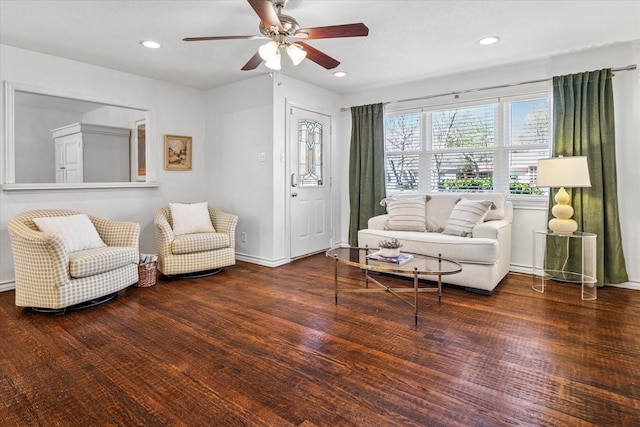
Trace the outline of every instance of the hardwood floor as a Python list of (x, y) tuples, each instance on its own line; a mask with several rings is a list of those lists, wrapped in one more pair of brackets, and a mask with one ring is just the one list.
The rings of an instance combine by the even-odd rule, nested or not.
[[(241, 262), (212, 277), (187, 280), (162, 280), (151, 288), (128, 288), (104, 305), (59, 316), (15, 308), (13, 291), (0, 293), (0, 355), (1, 389), (0, 419), (5, 426), (464, 426), (640, 426), (640, 291), (609, 287), (599, 289), (597, 301), (581, 301), (579, 285), (553, 283), (543, 295), (532, 291), (530, 276), (510, 274), (489, 297), (445, 287), (441, 306), (435, 294), (420, 294), (420, 323), (415, 326), (411, 307), (389, 294), (341, 294), (336, 306), (333, 293), (333, 261), (320, 254), (273, 269)], [(341, 267), (346, 284), (355, 286), (361, 275), (357, 268)], [(409, 285), (405, 279), (386, 279)]]

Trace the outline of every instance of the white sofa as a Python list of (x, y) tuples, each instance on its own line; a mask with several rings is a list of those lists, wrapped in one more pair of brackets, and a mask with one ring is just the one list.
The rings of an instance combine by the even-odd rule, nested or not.
[[(513, 204), (506, 200), (506, 195), (497, 193), (440, 193), (428, 195), (412, 193), (401, 193), (389, 197), (395, 200), (424, 198), (424, 211), (414, 210), (409, 216), (399, 217), (387, 206), (388, 214), (372, 217), (368, 222), (368, 229), (358, 230), (358, 246), (377, 248), (380, 241), (396, 238), (403, 244), (401, 251), (441, 257), (455, 261), (462, 265), (462, 271), (457, 274), (442, 276), (442, 282), (460, 286), (470, 291), (489, 295), (509, 271), (511, 248), (511, 230), (513, 215)], [(452, 232), (450, 217), (456, 205), (461, 199), (490, 201), (491, 206), (482, 222), (474, 226), (470, 225), (471, 233), (465, 236), (446, 234), (442, 231)], [(420, 228), (420, 215), (424, 215), (424, 231), (414, 231)], [(411, 219), (419, 227), (407, 226), (403, 219)]]

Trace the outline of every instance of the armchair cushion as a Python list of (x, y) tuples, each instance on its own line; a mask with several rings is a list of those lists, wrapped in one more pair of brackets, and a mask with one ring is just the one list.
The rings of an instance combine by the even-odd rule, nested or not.
[(214, 233), (215, 231), (210, 218), (207, 201), (200, 203), (193, 203), (189, 204), (177, 203), (170, 203), (170, 207), (172, 219), (173, 231), (174, 236), (177, 236), (194, 233)]
[(72, 278), (81, 278), (88, 277), (114, 270), (124, 267), (131, 264), (137, 264), (139, 260), (139, 254), (137, 248), (133, 247), (100, 247), (79, 252), (69, 253), (69, 273)]
[(100, 237), (94, 225), (86, 214), (76, 214), (78, 215), (32, 218), (33, 221), (41, 231), (49, 235), (59, 237), (63, 242), (69, 253), (107, 246)]
[(171, 244), (171, 252), (174, 254), (186, 254), (205, 251), (209, 251), (229, 247), (230, 243), (229, 235), (220, 233), (197, 233), (185, 235), (177, 236)]

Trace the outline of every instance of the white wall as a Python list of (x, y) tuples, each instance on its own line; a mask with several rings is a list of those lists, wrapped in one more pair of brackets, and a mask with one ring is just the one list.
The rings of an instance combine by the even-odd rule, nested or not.
[[(289, 207), (287, 128), (286, 112), (288, 103), (330, 115), (336, 127), (339, 95), (275, 73), (273, 77), (263, 75), (206, 91), (206, 124), (207, 146), (206, 155), (208, 168), (207, 185), (207, 197), (209, 202), (237, 215), (239, 219), (236, 234), (236, 258), (268, 266), (277, 266), (289, 261), (288, 221)], [(261, 153), (265, 153), (265, 161), (258, 160)], [(246, 233), (246, 242), (242, 242), (242, 233)]]
[[(109, 103), (153, 109), (155, 128), (149, 132), (155, 152), (155, 158), (147, 160), (156, 166), (156, 177), (161, 187), (150, 189), (59, 190), (52, 191), (0, 192), (0, 285), (13, 281), (13, 261), (7, 229), (7, 221), (17, 213), (39, 208), (59, 208), (76, 210), (108, 218), (135, 221), (141, 223), (141, 251), (146, 252), (155, 252), (155, 238), (153, 226), (153, 218), (158, 208), (171, 202), (205, 200), (206, 172), (204, 130), (204, 94), (200, 91), (96, 66), (41, 54), (0, 44), (0, 80), (49, 89), (75, 93)], [(191, 171), (165, 171), (162, 154), (165, 134), (193, 136), (193, 166)], [(2, 170), (0, 175), (4, 180), (4, 122), (3, 118), (1, 160)]]
[(105, 106), (82, 115), (81, 123), (95, 124), (100, 125), (125, 128), (134, 129), (136, 121), (144, 120), (146, 114), (142, 111), (122, 108), (121, 107)]
[[(207, 168), (207, 199), (210, 204), (239, 217), (236, 233), (236, 248), (237, 258), (265, 265), (271, 265), (274, 261), (272, 243), (274, 239), (273, 220), (273, 158), (272, 154), (273, 136), (273, 81), (268, 75), (263, 75), (210, 90), (206, 94), (206, 129), (207, 141), (205, 153)], [(258, 162), (259, 153), (266, 153), (265, 162)], [(246, 242), (241, 242), (242, 233), (246, 233)]]
[[(72, 124), (80, 121), (81, 113), (64, 112), (24, 106), (16, 107), (15, 120), (15, 156), (16, 160), (15, 167), (15, 182), (22, 183), (55, 182), (55, 156), (51, 130), (62, 126), (61, 124)], [(39, 165), (53, 165), (49, 168), (43, 167), (35, 167)]]
[[(353, 106), (444, 94), (460, 91), (550, 78), (554, 76), (606, 68), (623, 67), (640, 62), (640, 42), (611, 46), (523, 63), (513, 64), (399, 85), (391, 85), (343, 95), (342, 106), (346, 108)], [(640, 70), (618, 72), (613, 80), (616, 115), (616, 139), (617, 145), (619, 206), (624, 249), (631, 286), (640, 288), (640, 226), (640, 193), (637, 189), (637, 184), (640, 180), (640, 170), (637, 165), (640, 154), (640, 88)], [(530, 204), (515, 201), (513, 232), (512, 270), (530, 272), (532, 260), (532, 230), (546, 228), (546, 205)], [(348, 175), (348, 144), (341, 146), (342, 169), (345, 179), (339, 199), (342, 206), (340, 235), (343, 242), (347, 241), (349, 220)], [(343, 133), (340, 139), (348, 141), (351, 129), (351, 118), (348, 110), (342, 113)]]

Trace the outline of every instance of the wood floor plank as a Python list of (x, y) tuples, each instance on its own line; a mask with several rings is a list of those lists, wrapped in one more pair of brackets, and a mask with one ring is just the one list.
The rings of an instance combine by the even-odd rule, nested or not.
[[(101, 306), (57, 316), (16, 308), (13, 292), (0, 293), (0, 418), (3, 426), (126, 426), (453, 426), (640, 426), (640, 291), (609, 287), (599, 289), (597, 301), (581, 301), (579, 286), (552, 282), (543, 295), (532, 290), (529, 275), (510, 274), (490, 297), (475, 294), (453, 287), (445, 287), (441, 305), (434, 293), (419, 295), (420, 319), (416, 327), (411, 306), (389, 294), (340, 294), (336, 305), (333, 284), (333, 260), (319, 254), (274, 269), (241, 262), (207, 278), (178, 280), (161, 279), (154, 287), (125, 289), (117, 298)], [(362, 286), (362, 274), (357, 268), (341, 267), (341, 286)], [(412, 286), (408, 280), (386, 276), (379, 278), (396, 286)]]

